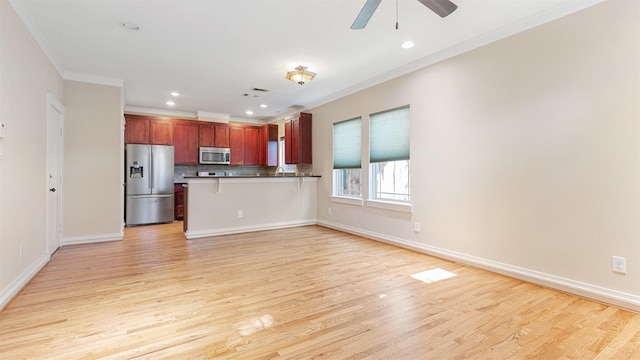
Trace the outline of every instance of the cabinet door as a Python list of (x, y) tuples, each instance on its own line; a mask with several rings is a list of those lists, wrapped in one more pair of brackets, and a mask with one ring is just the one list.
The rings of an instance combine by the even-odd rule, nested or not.
[(230, 127), (230, 153), (231, 157), (230, 161), (230, 165), (244, 165), (244, 129), (239, 127)]
[(293, 164), (300, 164), (300, 136), (299, 132), (300, 128), (300, 122), (298, 118), (291, 120), (292, 125), (291, 155), (291, 159)]
[(171, 121), (165, 120), (151, 120), (150, 125), (150, 143), (158, 145), (173, 145), (173, 126)]
[(246, 127), (244, 130), (244, 165), (260, 165), (260, 152), (259, 148), (260, 138), (260, 129), (257, 127)]
[(174, 129), (174, 156), (175, 164), (184, 165), (198, 165), (198, 124), (180, 122), (175, 124)]
[(221, 147), (225, 148), (230, 147), (230, 127), (225, 125), (216, 125), (215, 128), (215, 137), (214, 146), (217, 147)]
[(311, 114), (305, 113), (301, 113), (300, 116), (297, 130), (299, 143), (298, 144), (298, 164), (312, 164), (312, 121)]
[(216, 146), (215, 143), (215, 137), (214, 133), (215, 129), (214, 125), (208, 124), (199, 124), (199, 146), (206, 147), (212, 147)]
[(174, 203), (175, 207), (174, 210), (174, 214), (175, 220), (183, 220), (184, 216), (184, 187), (180, 184), (175, 184), (174, 187), (174, 194), (175, 192)]
[(301, 113), (298, 117), (290, 120), (285, 123), (285, 163), (290, 164), (312, 164), (312, 131), (311, 114), (305, 113)]
[(274, 124), (269, 124), (261, 127), (261, 131), (259, 148), (260, 158), (260, 166), (277, 166), (278, 137), (278, 126)]
[(288, 164), (294, 164), (292, 154), (292, 138), (293, 134), (292, 129), (292, 123), (291, 121), (287, 121), (286, 123), (285, 121), (285, 163)]
[(126, 116), (125, 135), (125, 143), (130, 144), (149, 144), (149, 120), (145, 119), (137, 119)]

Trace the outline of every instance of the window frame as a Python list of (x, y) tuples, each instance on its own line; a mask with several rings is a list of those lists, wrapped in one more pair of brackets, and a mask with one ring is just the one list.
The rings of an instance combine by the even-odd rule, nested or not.
[[(369, 138), (370, 142), (369, 157), (368, 176), (369, 182), (368, 197), (366, 201), (366, 205), (371, 207), (388, 209), (405, 212), (413, 212), (413, 206), (411, 200), (411, 173), (410, 150), (410, 144), (406, 143), (406, 155), (398, 157), (397, 155), (390, 154), (388, 160), (383, 156), (381, 160), (379, 153), (376, 153), (377, 160), (372, 162), (372, 147), (379, 149), (380, 145), (375, 141), (374, 134), (374, 124), (377, 115), (384, 116), (395, 111), (407, 111), (406, 115), (401, 113), (402, 119), (407, 122), (402, 124), (406, 129), (406, 133), (403, 132), (398, 135), (397, 139), (392, 138), (391, 141), (409, 141), (410, 133), (410, 105), (394, 108), (369, 115)], [(406, 176), (407, 186), (407, 193), (398, 193), (398, 196), (406, 196), (407, 200), (397, 199), (389, 199), (378, 196), (378, 174), (380, 173), (379, 164), (396, 162), (399, 161), (407, 161), (407, 172)], [(385, 119), (381, 117), (382, 124), (384, 124)], [(399, 146), (390, 146), (395, 150)], [(394, 168), (394, 178), (396, 178), (396, 171)]]
[[(362, 167), (362, 117), (359, 116), (354, 118), (333, 123), (332, 128), (332, 135), (333, 147), (332, 154), (333, 158), (332, 181), (332, 192), (331, 199), (336, 201), (346, 203), (362, 204), (365, 192), (363, 186), (362, 178), (364, 173)], [(359, 194), (350, 194), (344, 192), (344, 182), (346, 178), (351, 170), (359, 170), (358, 179)], [(358, 135), (354, 144), (349, 144), (348, 139), (345, 143), (337, 144), (336, 140), (344, 139), (343, 135), (350, 135), (355, 136), (356, 132)], [(346, 132), (337, 137), (336, 133), (336, 129), (341, 129)], [(352, 152), (356, 152), (356, 156), (349, 156)]]

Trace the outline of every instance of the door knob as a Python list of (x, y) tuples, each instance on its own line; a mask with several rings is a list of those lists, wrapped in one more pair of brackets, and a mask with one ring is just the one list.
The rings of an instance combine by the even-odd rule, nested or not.
[(56, 190), (56, 188), (50, 188), (49, 191), (51, 192), (55, 192)]

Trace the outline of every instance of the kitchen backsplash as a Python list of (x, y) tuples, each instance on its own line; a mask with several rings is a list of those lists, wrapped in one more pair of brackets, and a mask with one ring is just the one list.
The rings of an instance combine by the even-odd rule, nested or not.
[[(274, 175), (277, 168), (275, 167), (238, 166), (214, 165), (176, 165), (174, 168), (174, 183), (186, 182), (184, 178), (186, 176), (196, 176), (198, 172), (225, 172), (226, 176), (265, 176)], [(312, 165), (289, 165), (287, 171), (293, 171), (302, 174), (311, 174), (312, 170)]]

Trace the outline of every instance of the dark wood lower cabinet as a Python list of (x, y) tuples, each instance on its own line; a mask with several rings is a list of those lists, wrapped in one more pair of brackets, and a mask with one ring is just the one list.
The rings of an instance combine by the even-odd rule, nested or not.
[(184, 184), (183, 188), (184, 192), (184, 211), (183, 228), (183, 232), (187, 233), (186, 232), (188, 227), (188, 186)]
[(184, 220), (185, 202), (185, 189), (182, 184), (174, 184), (174, 204), (175, 202), (174, 211), (174, 216), (175, 220)]

